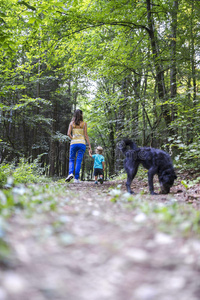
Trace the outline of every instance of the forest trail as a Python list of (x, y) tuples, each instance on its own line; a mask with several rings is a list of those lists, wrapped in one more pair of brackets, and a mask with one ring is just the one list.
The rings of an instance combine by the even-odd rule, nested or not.
[[(182, 235), (165, 231), (156, 224), (156, 220), (150, 218), (128, 202), (118, 201), (112, 203), (114, 193), (109, 192), (113, 186), (119, 187), (115, 191), (125, 192), (125, 181), (117, 182), (106, 182), (102, 185), (95, 186), (93, 182), (84, 182), (80, 184), (65, 184), (66, 195), (56, 195), (56, 200), (59, 204), (57, 210), (44, 212), (39, 209), (30, 217), (25, 210), (21, 210), (10, 219), (7, 232), (9, 241), (15, 254), (15, 258), (9, 267), (0, 270), (0, 300), (123, 300), (173, 300), (177, 299), (186, 300), (200, 300), (200, 240), (194, 237), (187, 238)], [(147, 192), (147, 183), (134, 180), (135, 200), (145, 199), (151, 203), (163, 203), (167, 205), (174, 201), (186, 203), (188, 195), (182, 191), (182, 194), (178, 185), (172, 188), (172, 194), (166, 195), (150, 196)], [(192, 204), (198, 208), (198, 200)], [(145, 191), (145, 195), (139, 194), (142, 189)]]

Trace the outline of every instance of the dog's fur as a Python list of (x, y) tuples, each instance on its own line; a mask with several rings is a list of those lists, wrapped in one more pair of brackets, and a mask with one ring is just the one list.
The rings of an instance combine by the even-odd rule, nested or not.
[(142, 164), (144, 168), (148, 169), (148, 181), (150, 194), (152, 195), (156, 194), (154, 191), (153, 178), (156, 173), (158, 176), (162, 194), (168, 194), (172, 185), (173, 185), (174, 181), (177, 177), (175, 173), (171, 159), (168, 153), (158, 149), (148, 147), (144, 147), (138, 148), (134, 142), (128, 139), (121, 141), (118, 147), (124, 154), (126, 156), (124, 160), (124, 167), (127, 174), (127, 180), (126, 185), (128, 193), (133, 193), (131, 190), (131, 183), (137, 173), (139, 165)]

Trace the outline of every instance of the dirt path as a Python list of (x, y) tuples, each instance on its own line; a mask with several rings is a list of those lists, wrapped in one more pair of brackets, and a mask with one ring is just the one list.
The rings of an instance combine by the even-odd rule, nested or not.
[[(21, 210), (12, 217), (7, 232), (9, 241), (15, 253), (14, 263), (8, 268), (0, 269), (0, 300), (45, 300), (50, 299), (59, 300), (136, 300), (200, 300), (200, 241), (196, 239), (183, 237), (165, 233), (157, 228), (153, 222), (146, 219), (145, 215), (135, 209), (129, 207), (128, 203), (111, 202), (111, 196), (108, 192), (111, 184), (106, 182), (102, 185), (94, 186), (93, 182), (88, 183), (84, 182), (78, 185), (72, 184), (66, 185), (66, 197), (57, 196), (58, 206), (57, 211), (40, 211), (40, 207), (30, 218), (26, 212)], [(142, 195), (150, 201), (166, 203), (174, 199), (178, 201), (185, 201), (183, 193), (178, 193), (178, 187), (173, 187), (172, 195), (162, 196), (154, 196)], [(147, 191), (146, 182), (138, 189), (136, 180), (133, 187), (138, 194), (141, 188)], [(120, 190), (125, 191), (125, 186), (123, 181)]]

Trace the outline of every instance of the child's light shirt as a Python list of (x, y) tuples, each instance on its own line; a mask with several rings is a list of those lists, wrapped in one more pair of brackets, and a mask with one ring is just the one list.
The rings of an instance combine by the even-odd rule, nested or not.
[(104, 162), (104, 156), (99, 154), (95, 154), (91, 156), (94, 158), (94, 168), (96, 168), (103, 169), (103, 165), (102, 162)]

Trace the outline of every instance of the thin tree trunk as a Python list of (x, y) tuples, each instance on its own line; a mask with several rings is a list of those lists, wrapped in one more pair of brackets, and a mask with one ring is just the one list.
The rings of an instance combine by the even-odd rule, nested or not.
[[(50, 165), (49, 174), (50, 176), (54, 176), (55, 175), (56, 167), (56, 142), (52, 136), (50, 146)], [(55, 102), (53, 108), (53, 118), (52, 131), (52, 135), (54, 135), (56, 131), (56, 127), (57, 113), (57, 102)]]
[[(176, 43), (177, 25), (177, 20), (178, 4), (178, 0), (174, 0), (176, 1), (173, 1), (172, 18), (171, 33), (172, 31), (171, 48), (171, 60), (170, 79), (170, 89), (171, 97), (172, 99), (176, 97), (177, 95), (177, 86), (176, 77), (177, 73), (176, 60)], [(176, 112), (173, 104), (172, 106), (172, 122), (175, 118), (176, 114)]]
[(195, 106), (196, 95), (197, 91), (196, 76), (196, 71), (195, 54), (194, 36), (193, 32), (194, 28), (193, 27), (193, 22), (194, 6), (194, 1), (192, 1), (192, 14), (190, 19), (191, 21), (190, 27), (191, 37), (191, 48), (190, 52), (191, 52), (190, 58), (192, 70), (192, 74), (193, 88), (193, 103)]
[[(152, 1), (150, 0), (146, 0), (147, 8), (147, 13), (148, 25), (149, 29), (148, 31), (150, 39), (154, 63), (156, 74), (156, 81), (159, 99), (162, 101), (166, 101), (166, 91), (164, 79), (164, 73), (162, 65), (160, 60), (160, 56), (158, 43), (156, 37), (156, 31), (152, 14)], [(169, 109), (168, 105), (164, 104), (166, 105), (162, 105), (162, 108), (163, 116), (165, 120), (167, 127), (171, 122), (171, 118)]]

